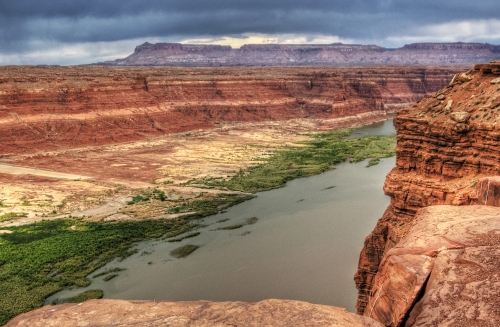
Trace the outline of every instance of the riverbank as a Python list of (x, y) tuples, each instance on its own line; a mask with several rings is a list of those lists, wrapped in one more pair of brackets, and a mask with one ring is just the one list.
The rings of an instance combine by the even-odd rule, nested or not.
[(344, 139), (350, 130), (340, 130), (334, 132), (319, 134), (297, 135), (298, 142), (273, 153), (267, 152), (253, 160), (259, 164), (240, 169), (233, 178), (197, 178), (186, 184), (187, 188), (194, 186), (197, 191), (206, 187), (220, 190), (220, 193), (200, 192), (188, 198), (166, 192), (161, 188), (170, 184), (157, 184), (155, 188), (137, 191), (124, 208), (124, 214), (136, 212), (170, 214), (194, 212), (176, 218), (138, 221), (100, 222), (90, 221), (82, 217), (43, 221), (34, 224), (14, 227), (4, 226), (1, 228), (13, 232), (0, 235), (0, 269), (2, 296), (0, 300), (1, 320), (2, 324), (17, 314), (40, 307), (46, 297), (66, 287), (88, 285), (86, 276), (116, 257), (125, 257), (131, 254), (130, 246), (140, 240), (179, 235), (197, 226), (197, 219), (215, 213), (251, 197), (240, 192), (252, 193), (283, 186), (287, 181), (320, 173), (343, 161), (359, 161), (369, 158), (375, 160), (394, 155), (395, 136), (372, 136), (356, 139)]

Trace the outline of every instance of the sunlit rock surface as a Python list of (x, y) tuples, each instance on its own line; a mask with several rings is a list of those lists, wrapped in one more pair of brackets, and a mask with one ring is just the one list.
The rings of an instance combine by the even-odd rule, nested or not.
[(8, 327), (21, 326), (39, 327), (64, 326), (148, 326), (198, 327), (233, 326), (305, 326), (358, 327), (382, 327), (383, 325), (369, 318), (356, 315), (348, 312), (344, 309), (322, 305), (317, 305), (299, 301), (277, 300), (272, 299), (255, 303), (235, 302), (211, 302), (207, 301), (183, 302), (126, 301), (118, 300), (92, 300), (78, 304), (67, 304), (56, 306), (47, 306), (31, 312), (20, 315), (7, 324)]

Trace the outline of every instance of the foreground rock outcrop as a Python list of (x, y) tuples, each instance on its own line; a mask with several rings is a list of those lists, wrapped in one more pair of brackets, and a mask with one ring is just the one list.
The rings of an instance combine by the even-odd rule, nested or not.
[[(488, 320), (484, 316), (499, 317), (490, 296), (498, 296), (497, 282), (483, 277), (498, 270), (498, 222), (494, 208), (462, 207), (477, 204), (496, 205), (499, 200), (498, 179), (500, 172), (500, 87), (500, 62), (474, 66), (469, 72), (457, 74), (449, 85), (434, 95), (398, 112), (395, 121), (398, 137), (396, 166), (386, 178), (384, 190), (391, 198), (391, 203), (371, 234), (366, 238), (355, 279), (359, 292), (357, 305), (358, 313), (373, 316), (388, 326), (434, 325), (451, 321), (461, 326), (489, 326), (495, 320)], [(462, 206), (454, 209), (446, 207), (417, 211), (422, 208), (441, 204)], [(445, 284), (446, 275), (453, 280), (452, 284)], [(470, 319), (466, 324), (459, 319)], [(476, 274), (477, 280), (469, 279)], [(418, 306), (412, 307), (421, 298)]]
[(215, 69), (159, 68), (124, 68), (89, 66), (83, 67), (20, 67), (0, 67), (0, 156), (5, 157), (20, 153), (135, 141), (168, 134), (216, 127), (229, 122), (279, 121), (298, 118), (327, 119), (368, 114), (364, 123), (384, 119), (385, 112), (418, 100), (445, 86), (458, 68), (421, 68), (403, 67), (346, 69), (334, 68), (267, 68), (263, 69), (219, 68)]
[(267, 300), (255, 303), (235, 302), (211, 302), (207, 301), (185, 302), (122, 301), (118, 300), (91, 300), (78, 304), (66, 304), (55, 306), (47, 306), (31, 312), (20, 315), (8, 323), (5, 327), (24, 326), (36, 327), (65, 326), (157, 326), (188, 327), (217, 326), (305, 326), (358, 327), (382, 327), (383, 325), (369, 318), (349, 313), (344, 309), (321, 305), (316, 305), (298, 301), (280, 300)]
[(343, 44), (339, 43), (315, 45), (253, 44), (245, 45), (238, 49), (233, 49), (229, 46), (211, 45), (194, 45), (170, 43), (163, 43), (151, 44), (147, 42), (136, 47), (134, 53), (125, 58), (105, 62), (100, 64), (123, 66), (149, 65), (162, 66), (254, 66), (351, 66), (388, 65), (463, 65), (500, 59), (500, 46), (480, 43), (420, 43), (410, 44), (394, 49), (385, 48), (375, 45)]
[(475, 205), (462, 207), (443, 205), (424, 208), (419, 210), (410, 229), (400, 242), (386, 253), (380, 265), (379, 271), (375, 278), (367, 307), (364, 314), (377, 320), (388, 326), (497, 326), (500, 319), (500, 306), (498, 299), (500, 288), (499, 264), (500, 260), (500, 208), (496, 207)]

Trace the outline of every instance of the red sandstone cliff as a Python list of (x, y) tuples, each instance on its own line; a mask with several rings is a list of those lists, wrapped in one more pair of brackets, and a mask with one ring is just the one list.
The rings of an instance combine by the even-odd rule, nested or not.
[[(391, 197), (391, 203), (371, 234), (366, 238), (355, 279), (359, 292), (357, 305), (358, 313), (374, 317), (388, 326), (422, 326), (461, 322), (463, 326), (488, 326), (500, 316), (490, 296), (498, 297), (497, 280), (488, 280), (487, 272), (499, 271), (498, 261), (495, 257), (500, 245), (498, 238), (498, 212), (485, 212), (491, 209), (429, 209), (416, 216), (417, 210), (428, 206), (444, 204), (458, 206), (478, 203), (496, 206), (499, 196), (496, 179), (485, 176), (500, 176), (500, 62), (476, 66), (466, 73), (457, 74), (449, 85), (432, 96), (399, 111), (394, 122), (398, 135), (396, 167), (388, 174), (384, 187), (385, 193)], [(453, 234), (448, 229), (459, 228), (463, 229), (461, 234)], [(455, 282), (443, 288), (446, 278), (452, 278)], [(444, 221), (451, 220), (449, 227), (444, 231)], [(474, 312), (466, 312), (475, 301)], [(481, 229), (473, 224), (481, 220)], [(485, 293), (487, 283), (491, 292)], [(464, 288), (469, 289), (472, 295), (468, 295)], [(468, 296), (472, 302), (467, 304), (469, 300), (462, 301)], [(487, 215), (496, 217), (486, 219)], [(470, 277), (475, 273), (477, 278)]]
[(411, 65), (463, 65), (500, 59), (499, 47), (494, 45), (478, 43), (419, 43), (406, 45), (400, 48), (390, 49), (374, 45), (343, 44), (339, 43), (316, 45), (252, 44), (243, 46), (239, 49), (233, 49), (229, 46), (209, 45), (193, 45), (169, 43), (163, 43), (151, 44), (147, 42), (136, 47), (134, 53), (125, 58), (101, 63), (106, 65), (129, 66), (143, 65), (166, 66), (196, 66), (200, 67), (223, 66), (328, 66)]
[(80, 67), (20, 67), (0, 67), (0, 154), (5, 155), (79, 146), (98, 145), (137, 140), (151, 136), (182, 132), (207, 127), (215, 127), (218, 123), (244, 121), (285, 120), (295, 118), (320, 118), (324, 119), (356, 115), (369, 112), (381, 116), (388, 110), (416, 101), (448, 84), (456, 69), (399, 67), (343, 69), (335, 68), (264, 68), (258, 69), (222, 68), (215, 69), (151, 68), (119, 68), (92, 66)]

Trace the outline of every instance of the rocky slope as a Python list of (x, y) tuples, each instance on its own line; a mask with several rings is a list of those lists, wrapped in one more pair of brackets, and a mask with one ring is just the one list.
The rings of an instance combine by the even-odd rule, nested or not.
[(211, 302), (207, 301), (185, 302), (122, 301), (118, 300), (91, 300), (80, 304), (67, 304), (56, 306), (47, 306), (31, 312), (20, 315), (8, 323), (6, 327), (22, 326), (39, 327), (60, 326), (154, 326), (190, 327), (227, 326), (305, 326), (358, 327), (382, 327), (383, 325), (369, 318), (349, 313), (343, 309), (321, 305), (316, 305), (298, 301), (280, 300), (267, 300), (255, 303), (233, 302)]
[[(404, 325), (409, 316), (419, 316), (411, 308), (420, 291), (425, 289), (424, 299), (418, 310), (424, 310), (428, 321), (438, 321), (432, 308), (438, 304), (429, 302), (438, 294), (449, 300), (447, 305), (462, 311), (471, 308), (464, 302), (462, 307), (453, 296), (458, 296), (450, 289), (439, 291), (443, 286), (432, 281), (434, 274), (441, 276), (438, 281), (442, 282), (451, 269), (459, 270), (452, 276), (461, 281), (454, 286), (466, 297), (462, 287), (476, 288), (468, 278), (473, 270), (462, 276), (468, 260), (472, 268), (475, 264), (486, 272), (498, 270), (495, 257), (498, 250), (497, 232), (498, 218), (481, 223), (483, 227), (479, 228), (469, 218), (479, 221), (489, 214), (481, 211), (490, 209), (444, 209), (450, 217), (457, 217), (449, 226), (469, 226), (466, 233), (457, 235), (441, 230), (441, 220), (447, 221), (437, 209), (422, 211), (416, 216), (418, 209), (433, 205), (469, 205), (478, 203), (494, 205), (499, 201), (494, 177), (500, 174), (500, 124), (500, 63), (477, 65), (466, 73), (457, 74), (449, 85), (432, 96), (398, 112), (395, 121), (398, 137), (396, 166), (387, 177), (384, 187), (385, 193), (391, 196), (391, 203), (373, 231), (366, 239), (355, 280), (359, 291), (357, 306), (359, 314), (375, 316), (386, 325), (395, 326)], [(479, 308), (473, 313), (458, 314), (455, 318), (484, 319), (484, 309)], [(430, 233), (436, 235), (435, 239), (429, 240), (423, 248), (417, 240)], [(394, 292), (396, 280), (402, 281), (399, 286), (405, 285), (406, 295)], [(485, 292), (471, 299), (481, 298), (485, 306), (492, 306)], [(492, 246), (492, 252), (484, 258), (490, 265), (481, 261), (486, 246)], [(444, 260), (448, 266), (438, 266), (433, 270), (431, 261), (437, 265)], [(397, 265), (407, 267), (407, 273), (400, 274)], [(386, 306), (377, 304), (380, 297), (385, 297)], [(487, 282), (478, 275), (477, 283), (482, 285)], [(448, 254), (446, 249), (461, 250), (457, 253)], [(479, 258), (475, 261), (471, 259), (471, 253), (476, 253)], [(430, 226), (440, 227), (436, 230), (425, 229)], [(406, 304), (397, 304), (399, 296)], [(476, 326), (470, 321), (463, 326)], [(386, 282), (392, 284), (381, 291)], [(430, 273), (431, 279), (424, 285)], [(445, 312), (449, 307), (441, 307)]]
[(337, 43), (324, 45), (288, 45), (278, 44), (256, 45), (245, 45), (238, 49), (233, 49), (229, 46), (207, 45), (188, 45), (172, 43), (163, 43), (151, 44), (147, 42), (136, 47), (134, 53), (126, 58), (100, 63), (107, 65), (130, 66), (142, 65), (167, 66), (202, 66), (206, 67), (215, 66), (340, 66), (395, 65), (464, 65), (500, 59), (500, 46), (478, 43), (419, 43), (406, 45), (400, 48), (391, 49), (373, 45), (362, 45)]
[(458, 68), (430, 68), (398, 67), (345, 69), (335, 68), (269, 68), (263, 69), (219, 68), (215, 69), (153, 68), (119, 68), (92, 66), (80, 67), (20, 67), (0, 67), (0, 154), (4, 157), (20, 153), (95, 145), (100, 145), (139, 140), (154, 136), (183, 132), (210, 127), (229, 122), (276, 121), (297, 118), (328, 119), (369, 113), (365, 122), (376, 120), (385, 115), (385, 111), (416, 101), (446, 85)]

